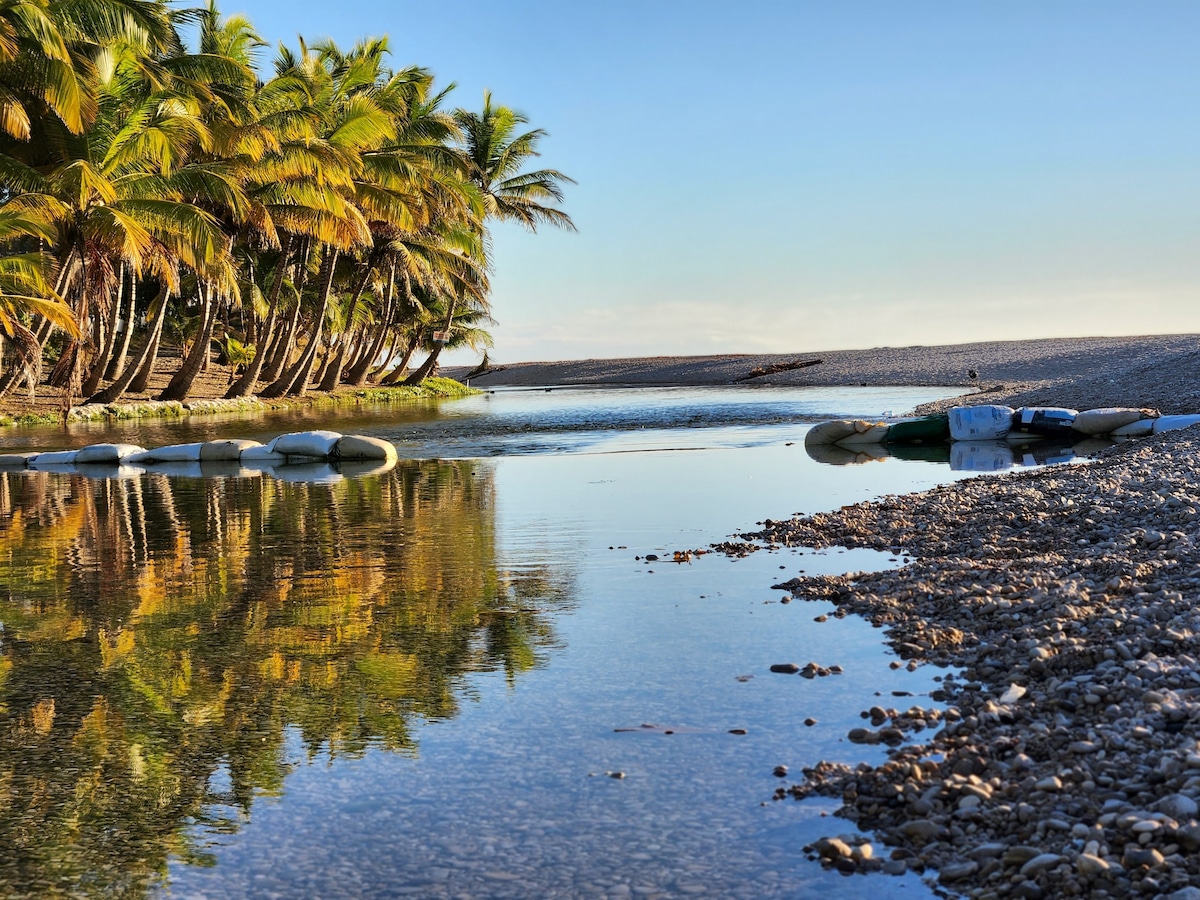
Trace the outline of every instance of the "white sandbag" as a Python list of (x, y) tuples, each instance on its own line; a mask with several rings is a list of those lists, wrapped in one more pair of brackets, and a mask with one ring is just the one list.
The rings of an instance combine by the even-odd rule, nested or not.
[(231, 439), (206, 442), (201, 445), (199, 458), (201, 462), (210, 461), (239, 461), (242, 452), (252, 447), (262, 446), (260, 442), (246, 439)]
[(1200, 423), (1200, 415), (1170, 415), (1168, 416), (1161, 416), (1153, 421), (1153, 433), (1157, 434), (1162, 432), (1187, 428)]
[(187, 444), (171, 445), (147, 450), (128, 457), (126, 461), (135, 464), (148, 464), (170, 462), (198, 462), (200, 458), (200, 450), (202, 443), (197, 442)]
[(244, 464), (254, 464), (254, 468), (260, 468), (265, 465), (269, 466), (286, 462), (286, 455), (271, 450), (270, 445), (259, 445), (247, 448), (240, 453), (239, 460)]
[(318, 430), (280, 435), (267, 445), (274, 451), (290, 456), (304, 456), (324, 459), (330, 456), (342, 434), (335, 432)]
[(144, 447), (130, 444), (95, 444), (83, 448), (78, 451), (76, 458), (76, 464), (85, 464), (118, 463), (138, 453), (146, 452)]
[(382, 474), (392, 470), (397, 465), (397, 457), (389, 460), (346, 460), (335, 463), (336, 470), (347, 478), (357, 478)]
[(277, 465), (271, 468), (269, 474), (280, 481), (298, 483), (329, 484), (337, 483), (343, 480), (343, 475), (328, 463), (313, 462), (310, 463)]
[(839, 441), (856, 433), (854, 422), (847, 420), (833, 420), (817, 424), (808, 430), (805, 436), (805, 447), (835, 444)]
[(1113, 430), (1110, 436), (1123, 438), (1130, 437), (1143, 437), (1152, 434), (1154, 430), (1154, 425), (1157, 420), (1148, 418), (1139, 420)]
[(1101, 408), (1078, 413), (1072, 425), (1072, 429), (1083, 434), (1092, 435), (1105, 435), (1125, 426), (1158, 415), (1154, 410), (1127, 408)]
[(951, 457), (950, 466), (953, 471), (994, 472), (1006, 470), (1012, 467), (1014, 460), (1012, 449), (1005, 443), (997, 441), (959, 441), (951, 444)]
[(74, 450), (63, 451), (45, 452), (36, 455), (29, 460), (29, 467), (39, 469), (50, 466), (74, 466), (78, 451)]
[(949, 413), (951, 436), (954, 441), (980, 441), (1000, 439), (1006, 436), (1012, 428), (1014, 410), (1008, 406), (989, 405), (989, 406), (953, 407)]
[(336, 444), (333, 454), (335, 459), (388, 460), (395, 461), (398, 457), (395, 445), (385, 440), (367, 436), (347, 435), (340, 438)]
[(0, 454), (0, 469), (24, 469), (28, 467), (30, 461), (39, 454), (35, 450), (31, 452)]
[(882, 422), (872, 423), (857, 419), (853, 424), (855, 429), (854, 433), (836, 442), (840, 447), (883, 443), (889, 433), (889, 425)]

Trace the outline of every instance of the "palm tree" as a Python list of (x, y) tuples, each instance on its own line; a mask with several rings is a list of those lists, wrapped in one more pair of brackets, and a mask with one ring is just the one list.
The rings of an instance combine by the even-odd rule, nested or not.
[[(59, 354), (50, 382), (107, 403), (148, 386), (169, 317), (194, 316), (197, 336), (161, 398), (186, 398), (215, 341), (244, 348), (242, 375), (229, 387), (228, 396), (246, 395), (267, 380), (263, 395), (304, 393), (320, 359), (320, 388), (365, 382), (377, 360), (404, 355), (389, 381), (403, 377), (414, 349), (430, 351), (415, 380), (434, 370), (443, 342), (466, 340), (472, 320), (488, 316), (489, 221), (574, 226), (557, 204), (568, 178), (555, 170), (524, 171), (545, 132), (521, 130), (527, 119), (485, 96), (482, 114), (442, 111), (449, 88), (435, 93), (432, 73), (416, 66), (390, 70), (387, 39), (364, 40), (345, 52), (330, 41), (279, 50), (272, 77), (260, 82), (252, 68), (254, 53), (266, 45), (244, 17), (223, 17), (212, 0), (199, 9), (176, 11), (164, 0), (0, 0), (0, 332), (11, 364), (0, 376), (0, 395), (39, 368), (45, 354)], [(185, 48), (176, 26), (183, 21), (199, 25), (195, 52)]]
[[(483, 109), (479, 114), (460, 109), (455, 112), (454, 118), (463, 136), (458, 156), (466, 178), (476, 187), (482, 198), (486, 219), (517, 222), (534, 232), (539, 224), (547, 224), (573, 231), (575, 227), (569, 215), (551, 204), (563, 201), (562, 184), (576, 182), (555, 169), (523, 170), (531, 159), (540, 155), (538, 145), (546, 133), (542, 128), (520, 133), (520, 127), (528, 122), (528, 118), (508, 107), (493, 105), (491, 91), (485, 91)], [(441, 330), (446, 336), (451, 333), (458, 302), (472, 293), (456, 292), (448, 306)], [(443, 344), (438, 344), (423, 365), (406, 382), (417, 383), (434, 369)], [(483, 248), (486, 255), (490, 243), (484, 234)]]
[[(29, 239), (44, 241), (50, 239), (54, 232), (51, 214), (55, 206), (49, 198), (26, 196), (12, 201), (0, 208), (0, 245), (14, 251), (0, 256), (0, 332), (13, 346), (18, 361), (13, 371), (27, 376), (32, 390), (39, 373), (41, 348), (36, 336), (23, 322), (31, 315), (39, 315), (76, 338), (80, 332), (74, 314), (52, 288), (46, 276), (48, 254), (35, 250), (20, 251), (19, 245)], [(0, 391), (0, 396), (18, 380), (13, 377)]]

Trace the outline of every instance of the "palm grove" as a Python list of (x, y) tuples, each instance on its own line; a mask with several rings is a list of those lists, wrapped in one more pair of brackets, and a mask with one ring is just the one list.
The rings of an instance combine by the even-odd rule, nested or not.
[[(160, 0), (0, 0), (0, 395), (44, 381), (61, 389), (68, 406), (77, 397), (110, 404), (128, 392), (145, 392), (156, 366), (175, 372), (158, 399), (185, 400), (214, 356), (231, 367), (227, 397), (299, 395), (340, 385), (418, 383), (433, 371), (443, 346), (488, 346), (490, 222), (500, 220), (574, 227), (558, 204), (566, 175), (551, 169), (529, 170), (544, 131), (523, 129), (527, 119), (485, 95), (481, 112), (444, 108), (449, 89), (435, 91), (432, 73), (417, 66), (391, 70), (387, 38), (365, 40), (346, 50), (329, 41), (278, 48), (270, 77), (260, 77), (251, 62), (265, 44), (247, 20), (208, 8), (179, 10)], [(180, 31), (196, 35), (196, 49), (187, 48)], [(159, 359), (167, 346), (180, 348), (170, 361)]]

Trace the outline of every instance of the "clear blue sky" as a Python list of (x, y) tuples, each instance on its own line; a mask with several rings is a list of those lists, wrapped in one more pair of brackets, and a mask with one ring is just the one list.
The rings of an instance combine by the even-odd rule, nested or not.
[(458, 2), (244, 0), (221, 11), (244, 12), (270, 41), (328, 36), (346, 45), (365, 35), (390, 34), (396, 66), (419, 63), (457, 86), (452, 104), (478, 109), (484, 88), (549, 131), (542, 162), (576, 178), (564, 205), (579, 227), (578, 235), (497, 226), (493, 302), (497, 361), (730, 352), (778, 352), (1054, 336), (1200, 331), (1200, 2), (919, 1), (661, 0)]

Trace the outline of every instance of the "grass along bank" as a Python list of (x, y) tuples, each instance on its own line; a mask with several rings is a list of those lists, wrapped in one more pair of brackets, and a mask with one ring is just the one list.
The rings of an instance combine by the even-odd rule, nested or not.
[(114, 404), (88, 404), (72, 407), (68, 410), (48, 409), (0, 414), (0, 426), (31, 426), (86, 422), (181, 418), (198, 415), (243, 411), (260, 412), (328, 407), (349, 407), (370, 404), (410, 402), (418, 400), (458, 398), (481, 393), (450, 378), (429, 378), (419, 385), (378, 388), (349, 388), (327, 393), (313, 393), (298, 397), (286, 397), (268, 400), (251, 397), (233, 399), (201, 398), (182, 402), (145, 400)]

